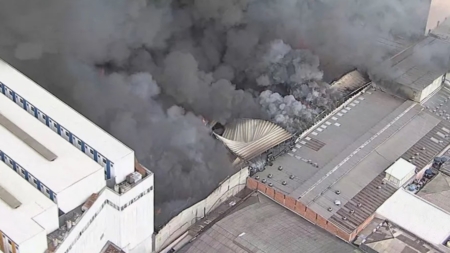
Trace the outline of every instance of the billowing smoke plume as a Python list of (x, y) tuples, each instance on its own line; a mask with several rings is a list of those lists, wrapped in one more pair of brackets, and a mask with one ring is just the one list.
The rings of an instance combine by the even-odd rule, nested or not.
[(293, 133), (299, 132), (310, 126), (319, 115), (325, 111), (330, 111), (335, 108), (341, 98), (341, 94), (329, 87), (329, 85), (322, 81), (323, 77), (323, 72), (319, 70), (319, 59), (309, 51), (305, 50), (294, 50), (288, 45), (279, 40), (272, 42), (271, 47), (267, 54), (263, 56), (262, 65), (258, 71), (262, 73), (256, 80), (258, 85), (271, 87), (278, 86), (283, 86), (285, 93), (284, 97), (278, 93), (267, 90), (262, 92), (259, 97), (260, 103), (273, 121), (283, 126), (289, 131)]
[[(139, 160), (156, 174), (156, 207), (161, 210), (156, 217), (156, 224), (160, 225), (183, 208), (192, 204), (209, 194), (232, 170), (225, 149), (210, 137), (199, 116), (226, 122), (239, 117), (268, 118), (296, 132), (321, 112), (332, 106), (335, 94), (322, 79), (330, 80), (355, 67), (367, 68), (398, 50), (378, 41), (402, 37), (406, 42), (422, 34), (425, 26), (423, 16), (414, 15), (428, 12), (426, 0), (381, 0), (377, 1), (347, 0), (340, 1), (322, 0), (81, 0), (74, 1), (66, 0), (0, 0), (0, 56), (5, 59), (135, 150)], [(320, 72), (318, 58), (308, 50), (321, 58)]]

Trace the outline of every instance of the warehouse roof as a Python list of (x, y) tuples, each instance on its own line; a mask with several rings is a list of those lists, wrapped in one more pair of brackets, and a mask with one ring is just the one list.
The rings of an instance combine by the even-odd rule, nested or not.
[(25, 99), (37, 108), (57, 122), (66, 129), (74, 134), (79, 138), (98, 151), (113, 162), (133, 152), (132, 150), (103, 130), (47, 91), (27, 77), (2, 60), (0, 60), (0, 83), (2, 83), (15, 92), (21, 97)]
[(438, 245), (444, 243), (450, 235), (450, 214), (426, 202), (415, 195), (406, 192), (402, 187), (377, 210), (377, 215), (385, 218), (391, 222), (401, 227), (426, 241)]
[[(84, 178), (100, 170), (104, 171), (103, 167), (92, 160), (63, 139), (57, 134), (23, 110), (12, 101), (4, 96), (0, 96), (0, 114), (16, 126), (14, 127), (29, 136), (25, 142), (18, 133), (13, 132), (2, 124), (0, 124), (0, 150), (24, 169), (33, 175), (38, 180), (44, 183), (52, 191), (57, 193)], [(49, 160), (41, 154), (36, 151), (36, 143), (47, 149), (56, 156), (56, 160)], [(29, 139), (32, 138), (34, 144), (30, 144)]]
[(54, 208), (54, 214), (55, 224), (57, 227), (57, 209), (52, 201), (47, 198), (40, 192), (25, 181), (5, 164), (0, 162), (0, 178), (2, 178), (0, 186), (3, 190), (13, 196), (20, 204), (17, 208), (12, 208), (3, 199), (3, 193), (0, 194), (0, 223), (0, 230), (17, 244), (19, 244), (27, 240), (40, 233), (45, 232), (45, 229), (51, 229), (39, 224), (40, 215), (45, 213), (48, 209)]
[(281, 127), (271, 122), (262, 120), (252, 119), (238, 119), (225, 126), (225, 130), (222, 136), (215, 134), (232, 152), (240, 158), (247, 160), (252, 159), (273, 147), (293, 137), (292, 135)]
[(439, 173), (418, 192), (417, 195), (429, 202), (439, 207), (448, 212), (450, 212), (450, 201), (449, 203), (450, 195), (450, 177), (442, 173)]
[(343, 92), (348, 91), (353, 91), (363, 87), (365, 85), (369, 83), (370, 83), (370, 79), (369, 79), (360, 72), (357, 69), (346, 74), (336, 81), (331, 84), (333, 88)]
[[(449, 139), (442, 134), (446, 129), (450, 129), (450, 121), (444, 121), (432, 112), (426, 110), (420, 105), (411, 101), (405, 101), (381, 91), (370, 88), (355, 97), (303, 135), (298, 141), (295, 148), (288, 154), (278, 158), (274, 161), (272, 166), (267, 166), (265, 170), (254, 175), (271, 183), (273, 188), (300, 201), (324, 218), (333, 220), (351, 231), (369, 216), (396, 190), (392, 187), (384, 184), (382, 188), (378, 189), (384, 177), (384, 171), (401, 157), (419, 168), (423, 168), (427, 164), (450, 143)], [(345, 215), (352, 210), (358, 212), (357, 206), (358, 202), (369, 209), (362, 210), (355, 220)], [(441, 96), (443, 90), (434, 95), (429, 101)], [(349, 218), (343, 221), (342, 217)]]
[(190, 243), (176, 252), (185, 253), (200, 253), (219, 252), (223, 253), (242, 252), (291, 252), (314, 253), (330, 252), (337, 253), (347, 253), (352, 252), (356, 249), (320, 228), (312, 224), (293, 213), (280, 206), (276, 203), (260, 194), (256, 196), (252, 196), (243, 203), (236, 207), (238, 209), (215, 224)]
[(442, 40), (440, 40), (431, 36), (428, 36), (421, 41), (382, 63), (379, 68), (382, 69), (389, 69), (390, 76), (389, 81), (407, 86), (419, 91), (426, 87), (439, 77), (446, 73), (446, 68), (438, 64), (434, 64), (436, 60), (425, 58), (428, 57), (433, 57), (436, 53), (440, 52), (444, 53), (450, 50), (450, 44)]

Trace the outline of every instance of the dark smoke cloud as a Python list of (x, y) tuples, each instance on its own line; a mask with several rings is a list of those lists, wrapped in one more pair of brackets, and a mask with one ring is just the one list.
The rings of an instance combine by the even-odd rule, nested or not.
[[(303, 126), (312, 120), (314, 116), (331, 106), (332, 91), (321, 78), (332, 79), (355, 67), (367, 68), (391, 54), (394, 49), (378, 42), (377, 38), (401, 37), (406, 41), (412, 41), (424, 32), (425, 23), (422, 19), (428, 11), (425, 0), (385, 0), (373, 1), (351, 0), (336, 1), (326, 0), (124, 0), (36, 0), (0, 0), (0, 55), (45, 87), (135, 150), (139, 160), (156, 174), (156, 206), (162, 210), (155, 223), (161, 225), (183, 208), (205, 197), (232, 171), (225, 149), (211, 138), (199, 116), (219, 120), (224, 123), (238, 117), (269, 118), (295, 131), (295, 125)], [(320, 67), (318, 58), (304, 49), (313, 51), (321, 60)]]

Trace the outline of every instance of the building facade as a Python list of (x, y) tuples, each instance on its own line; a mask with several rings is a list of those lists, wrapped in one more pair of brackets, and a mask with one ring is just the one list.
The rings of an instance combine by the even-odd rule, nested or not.
[[(100, 252), (108, 245), (114, 245), (125, 252), (140, 253), (152, 251), (154, 186), (153, 174), (136, 160), (133, 151), (88, 120), (3, 61), (0, 61), (0, 168), (0, 216), (9, 218), (0, 220), (0, 251), (7, 253), (39, 253)], [(36, 204), (27, 195), (40, 200), (42, 204)], [(47, 211), (41, 210), (43, 206), (48, 206)]]

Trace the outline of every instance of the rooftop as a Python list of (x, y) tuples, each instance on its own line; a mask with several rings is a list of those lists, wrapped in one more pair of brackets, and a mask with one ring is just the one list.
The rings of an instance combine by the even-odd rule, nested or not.
[(342, 92), (351, 91), (357, 90), (367, 84), (371, 82), (370, 79), (363, 74), (357, 70), (355, 70), (346, 74), (331, 84), (332, 86), (333, 87)]
[(367, 248), (374, 250), (377, 252), (390, 253), (396, 253), (400, 252), (405, 253), (436, 253), (441, 252), (429, 244), (423, 241), (394, 224), (387, 223), (382, 220), (375, 218), (372, 223), (367, 226), (371, 229), (367, 231), (369, 235), (364, 236), (364, 240), (360, 248), (365, 251), (370, 252)]
[[(4, 201), (2, 193), (0, 196), (0, 225), (0, 230), (18, 245), (40, 233), (45, 233), (45, 229), (49, 230), (54, 229), (58, 226), (57, 213), (57, 209), (55, 204), (51, 200), (47, 198), (40, 192), (25, 181), (5, 164), (0, 162), (0, 178), (2, 178), (0, 185), (3, 190), (13, 196), (20, 204), (17, 208), (13, 208)], [(45, 220), (45, 212), (53, 208), (54, 210), (55, 227), (48, 227), (48, 221)]]
[[(368, 88), (363, 92), (357, 95), (302, 136), (290, 153), (275, 160), (272, 166), (267, 166), (264, 171), (256, 173), (252, 178), (264, 179), (269, 186), (300, 201), (322, 217), (329, 220), (349, 232), (355, 229), (395, 192), (395, 188), (382, 182), (385, 175), (384, 171), (397, 161), (401, 157), (419, 168), (423, 168), (450, 143), (450, 138), (446, 138), (443, 133), (450, 132), (450, 122), (432, 110), (428, 110), (414, 102), (401, 99), (377, 89)], [(432, 104), (440, 101), (449, 89), (444, 87), (434, 95), (426, 102)], [(349, 217), (351, 211), (356, 214)]]
[(98, 164), (82, 153), (50, 129), (23, 110), (13, 102), (4, 96), (0, 96), (0, 114), (11, 122), (20, 130), (28, 135), (28, 139), (32, 138), (36, 142), (56, 155), (56, 159), (52, 161), (38, 153), (35, 148), (27, 141), (25, 141), (13, 131), (8, 130), (3, 124), (0, 124), (0, 133), (1, 139), (0, 146), (0, 150), (43, 183), (54, 192), (58, 193), (87, 176), (104, 169)]
[(389, 69), (391, 74), (390, 79), (391, 82), (400, 84), (411, 87), (413, 89), (420, 91), (446, 72), (446, 70), (438, 64), (433, 65), (431, 62), (437, 62), (432, 59), (426, 60), (426, 57), (431, 57), (432, 52), (438, 52), (444, 49), (449, 50), (450, 44), (444, 41), (431, 36), (428, 36), (419, 42), (384, 62), (380, 67)]
[(401, 187), (397, 192), (382, 205), (377, 211), (377, 215), (403, 228), (413, 234), (430, 243), (437, 245), (443, 244), (446, 241), (450, 234), (450, 214), (438, 208), (416, 196), (407, 192)]
[(219, 253), (246, 252), (268, 252), (272, 253), (289, 252), (316, 253), (330, 252), (339, 253), (347, 253), (354, 252), (356, 248), (344, 242), (318, 227), (310, 223), (260, 194), (249, 198), (243, 203), (233, 212), (215, 224), (198, 237), (192, 242), (176, 252), (185, 253), (204, 253), (215, 252)]
[(442, 173), (439, 173), (418, 192), (417, 195), (429, 202), (450, 213), (450, 177)]
[(4, 84), (10, 89), (17, 93), (21, 97), (25, 99), (34, 106), (53, 119), (66, 129), (74, 134), (79, 138), (98, 151), (107, 158), (113, 161), (117, 160), (133, 152), (132, 150), (90, 121), (41, 87), (24, 75), (5, 62), (0, 59), (0, 83)]
[(269, 121), (253, 119), (239, 119), (226, 125), (224, 133), (220, 136), (220, 135), (215, 134), (230, 150), (240, 158), (247, 160), (252, 159), (271, 148), (293, 137), (292, 135), (281, 127)]
[(440, 39), (448, 41), (450, 41), (450, 19), (446, 18), (444, 22), (440, 23), (441, 24), (434, 29), (433, 29), (430, 34), (433, 36), (435, 36)]

